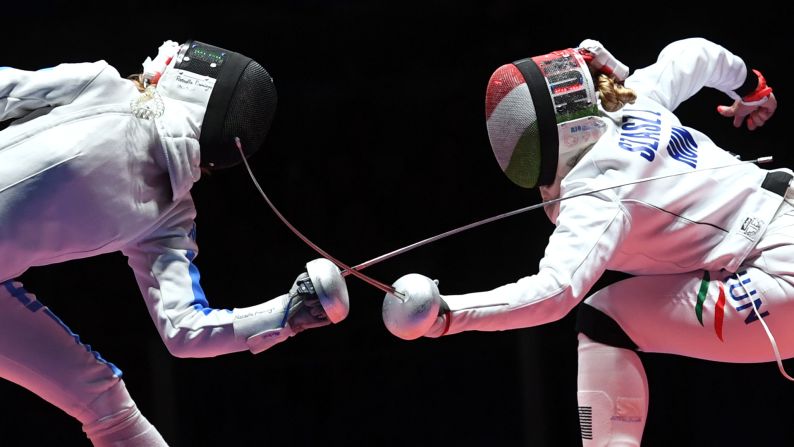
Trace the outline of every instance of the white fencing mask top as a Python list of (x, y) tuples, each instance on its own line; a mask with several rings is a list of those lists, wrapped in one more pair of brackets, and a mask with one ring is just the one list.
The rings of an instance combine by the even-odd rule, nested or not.
[[(272, 78), (260, 64), (244, 55), (197, 41), (191, 40), (177, 47), (170, 40), (161, 47), (161, 54), (153, 61), (148, 60), (144, 64), (145, 70), (144, 79), (156, 84), (159, 94), (206, 107), (202, 121), (199, 139), (202, 167), (217, 169), (234, 166), (242, 161), (234, 139), (239, 136), (247, 159), (260, 148), (270, 127), (277, 103), (276, 91)], [(157, 66), (164, 63), (163, 68)]]
[(527, 189), (554, 183), (558, 165), (565, 162), (586, 147), (595, 143), (605, 131), (605, 127), (598, 117), (598, 110), (596, 89), (585, 58), (577, 49), (566, 49), (547, 54), (521, 60), (499, 67), (492, 75), (487, 86), (486, 99), (486, 112), (487, 128), (492, 149), (501, 168), (511, 181)]

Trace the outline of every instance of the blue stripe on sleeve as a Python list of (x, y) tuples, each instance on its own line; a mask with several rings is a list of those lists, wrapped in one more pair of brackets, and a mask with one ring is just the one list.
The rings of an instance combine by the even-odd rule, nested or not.
[[(200, 274), (196, 265), (192, 262), (196, 255), (193, 251), (188, 250), (186, 255), (189, 261), (188, 269), (191, 280), (194, 299), (191, 304), (194, 309), (203, 313), (206, 315), (214, 311), (219, 310), (210, 307), (204, 291), (203, 290), (200, 284)], [(222, 309), (229, 313), (233, 311), (227, 309)]]

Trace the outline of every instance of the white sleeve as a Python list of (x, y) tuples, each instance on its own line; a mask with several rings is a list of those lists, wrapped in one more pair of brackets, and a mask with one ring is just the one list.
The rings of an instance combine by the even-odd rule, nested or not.
[(638, 93), (650, 97), (672, 111), (704, 87), (710, 87), (721, 91), (736, 100), (756, 87), (757, 81), (755, 75), (748, 76), (749, 69), (743, 60), (720, 45), (702, 38), (690, 38), (671, 43), (662, 50), (655, 63), (645, 68), (637, 70), (626, 80), (625, 85), (633, 89)]
[[(551, 236), (537, 274), (486, 292), (442, 296), (451, 313), (447, 334), (471, 330), (486, 331), (504, 330), (534, 326), (558, 320), (576, 306), (605, 271), (605, 267), (627, 231), (630, 224), (628, 216), (618, 201), (612, 196), (600, 194), (596, 196), (583, 196), (562, 202), (556, 228)], [(444, 324), (436, 324), (427, 335), (431, 337), (442, 335)]]
[(199, 270), (193, 262), (198, 252), (198, 247), (195, 241), (194, 210), (190, 200), (185, 207), (160, 229), (134, 245), (123, 250), (134, 273), (152, 319), (163, 341), (171, 354), (178, 357), (212, 357), (233, 352), (248, 350), (257, 353), (285, 340), (294, 334), (289, 326), (282, 325), (284, 311), (283, 296), (249, 308), (223, 309), (212, 308), (200, 284)]
[(35, 110), (46, 107), (55, 107), (71, 103), (108, 65), (103, 61), (91, 63), (61, 64), (54, 67), (33, 71), (22, 70), (9, 67), (0, 67), (0, 121), (22, 117)]

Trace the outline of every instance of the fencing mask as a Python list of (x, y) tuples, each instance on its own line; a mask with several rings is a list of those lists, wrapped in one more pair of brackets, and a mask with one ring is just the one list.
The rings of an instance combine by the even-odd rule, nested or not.
[(547, 54), (521, 60), (499, 67), (492, 75), (487, 86), (486, 99), (486, 112), (487, 128), (492, 149), (501, 168), (512, 182), (526, 188), (549, 185), (554, 182), (558, 165), (577, 155), (581, 150), (597, 141), (607, 128), (598, 116), (597, 92), (587, 63), (579, 49), (566, 49)]
[(199, 139), (201, 155), (200, 166), (215, 169), (230, 167), (242, 162), (234, 138), (239, 136), (247, 159), (263, 144), (275, 111), (277, 100), (276, 90), (272, 78), (262, 66), (250, 58), (238, 53), (197, 41), (192, 40), (180, 45), (168, 40), (163, 44), (156, 59), (144, 62), (144, 81), (157, 85), (159, 94), (205, 107)]

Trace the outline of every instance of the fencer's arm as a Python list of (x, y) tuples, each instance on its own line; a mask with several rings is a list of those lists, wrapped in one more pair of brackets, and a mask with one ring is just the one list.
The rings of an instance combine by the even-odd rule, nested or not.
[(564, 316), (577, 305), (604, 272), (608, 261), (629, 229), (630, 222), (623, 207), (611, 194), (584, 196), (574, 200), (562, 202), (557, 228), (551, 236), (537, 274), (489, 291), (459, 295), (441, 295), (450, 312), (440, 317), (426, 335), (431, 337), (471, 330), (488, 331), (504, 330), (534, 326), (558, 320)]
[(232, 310), (211, 308), (199, 283), (200, 278), (198, 270), (192, 262), (198, 252), (195, 243), (189, 236), (190, 228), (174, 227), (167, 230), (160, 230), (156, 236), (137, 243), (123, 250), (127, 257), (147, 306), (148, 311), (162, 340), (171, 354), (178, 357), (211, 357), (231, 352), (244, 351), (247, 347), (244, 341), (234, 336)]
[(285, 314), (296, 310), (297, 300), (290, 300), (289, 294), (284, 294), (255, 306), (231, 309), (217, 309), (211, 307), (201, 287), (199, 271), (193, 262), (198, 251), (193, 235), (192, 207), (185, 207), (182, 218), (123, 250), (134, 273), (150, 315), (164, 343), (171, 354), (178, 357), (212, 357), (233, 352), (248, 350), (254, 353), (259, 353), (285, 340), (306, 328), (321, 326), (329, 322), (320, 321), (305, 313), (299, 313), (285, 324)]
[(720, 45), (702, 38), (688, 38), (671, 43), (662, 50), (656, 62), (648, 67), (636, 70), (626, 81), (625, 85), (642, 94), (649, 96), (672, 111), (704, 87), (714, 88), (721, 91), (736, 101), (756, 88), (758, 81), (755, 75), (742, 59)]
[(68, 104), (75, 100), (99, 74), (107, 68), (108, 64), (102, 61), (91, 63), (84, 63), (62, 64), (49, 68), (34, 71), (30, 71), (7, 67), (0, 67), (0, 121), (22, 117), (37, 109)]

